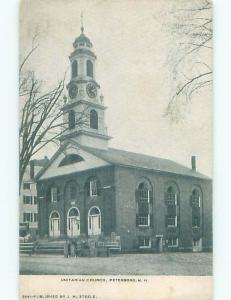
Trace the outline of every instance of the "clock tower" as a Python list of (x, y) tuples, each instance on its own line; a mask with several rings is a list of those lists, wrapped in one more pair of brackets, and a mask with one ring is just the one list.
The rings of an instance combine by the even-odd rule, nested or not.
[(100, 86), (97, 82), (95, 76), (95, 64), (97, 58), (92, 49), (92, 44), (89, 38), (84, 33), (84, 29), (82, 25), (80, 36), (76, 38), (73, 44), (74, 50), (69, 56), (71, 69), (71, 77), (67, 87), (68, 93), (68, 97), (65, 97), (65, 102), (63, 108), (64, 125), (65, 129), (60, 140), (64, 141), (72, 139), (76, 140), (80, 144), (86, 146), (103, 149), (107, 149), (108, 145), (108, 141), (110, 138), (107, 133), (107, 128), (105, 125), (105, 111), (106, 107), (104, 106), (103, 97), (100, 91)]

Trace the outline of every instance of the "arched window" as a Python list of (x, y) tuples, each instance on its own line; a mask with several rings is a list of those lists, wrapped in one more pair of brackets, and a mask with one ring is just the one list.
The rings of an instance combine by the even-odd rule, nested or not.
[(55, 218), (59, 218), (59, 216), (58, 212), (54, 211), (55, 212), (52, 212), (50, 217), (54, 219)]
[(79, 155), (75, 154), (67, 154), (60, 163), (59, 166), (59, 167), (75, 163), (79, 162), (84, 161), (83, 157)]
[(165, 194), (165, 203), (167, 207), (166, 226), (169, 227), (176, 227), (178, 226), (179, 216), (179, 203), (178, 198), (179, 198), (178, 194), (178, 190), (175, 184), (173, 184), (169, 186), (168, 185)]
[(142, 182), (138, 185), (138, 189), (136, 191), (137, 211), (136, 222), (137, 227), (138, 226), (152, 226), (152, 201), (153, 203), (152, 189), (149, 183), (147, 182)]
[(56, 211), (52, 211), (54, 212), (51, 212), (49, 220), (49, 233), (50, 237), (56, 237), (60, 236), (60, 217), (58, 212)]
[(89, 60), (87, 60), (87, 76), (94, 78), (93, 77), (93, 63)]
[(78, 63), (75, 59), (72, 64), (72, 78), (73, 78), (78, 76)]
[(196, 189), (193, 189), (191, 197), (191, 205), (194, 207), (201, 207), (201, 199), (199, 190), (195, 188)]
[(192, 209), (192, 235), (193, 233), (192, 248), (193, 252), (198, 252), (202, 250), (202, 230), (201, 232), (202, 226), (202, 192), (200, 188), (198, 187), (194, 187), (191, 194), (190, 198), (190, 202)]
[(76, 207), (72, 207), (68, 212), (67, 217), (67, 232), (68, 236), (72, 237), (77, 236), (80, 234), (80, 215), (79, 211)]
[(200, 228), (201, 226), (202, 211), (201, 206), (202, 206), (201, 199), (201, 193), (199, 189), (195, 188), (192, 191), (191, 197), (190, 198), (192, 209), (192, 227), (195, 228)]
[(99, 235), (101, 232), (101, 213), (98, 207), (91, 207), (88, 214), (88, 234), (91, 235)]
[(72, 109), (70, 112), (69, 110), (68, 117), (68, 121), (69, 129), (74, 129), (75, 127), (75, 113)]
[(94, 129), (98, 129), (98, 115), (96, 111), (95, 110), (91, 110), (90, 113), (90, 128)]

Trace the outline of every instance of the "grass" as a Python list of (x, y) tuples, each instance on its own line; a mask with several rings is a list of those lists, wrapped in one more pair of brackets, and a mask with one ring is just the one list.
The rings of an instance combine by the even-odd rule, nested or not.
[(29, 275), (93, 275), (166, 275), (199, 276), (207, 276), (212, 275), (212, 253), (181, 253), (144, 254), (119, 254), (115, 256), (107, 257), (88, 257), (66, 258), (61, 256), (45, 255), (36, 255), (28, 256), (24, 255), (20, 257), (20, 274)]

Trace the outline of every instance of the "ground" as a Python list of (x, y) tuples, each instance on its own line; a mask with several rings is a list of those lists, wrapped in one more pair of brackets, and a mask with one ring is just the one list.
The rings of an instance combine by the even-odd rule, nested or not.
[(41, 274), (54, 275), (184, 275), (199, 276), (212, 275), (212, 253), (162, 253), (160, 254), (120, 254), (109, 257), (88, 257), (66, 258), (61, 256), (45, 255), (34, 255), (30, 256), (24, 255), (20, 257), (20, 274), (30, 275), (31, 274), (37, 275)]

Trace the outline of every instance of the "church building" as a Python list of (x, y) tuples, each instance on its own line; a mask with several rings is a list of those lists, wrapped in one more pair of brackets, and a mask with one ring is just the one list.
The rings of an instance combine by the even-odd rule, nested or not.
[[(144, 251), (155, 252), (164, 250), (169, 251), (207, 251), (212, 249), (212, 184), (211, 179), (196, 171), (196, 157), (192, 155), (190, 168), (170, 160), (109, 148), (110, 139), (105, 122), (105, 113), (106, 109), (99, 85), (96, 78), (95, 69), (96, 56), (93, 51), (90, 39), (85, 34), (82, 26), (80, 35), (73, 43), (74, 48), (69, 57), (71, 68), (71, 79), (67, 86), (68, 96), (63, 107), (63, 116), (66, 129), (60, 139), (60, 146), (47, 165), (36, 175), (38, 199), (38, 227), (40, 239), (60, 240), (95, 237), (95, 239), (109, 237), (113, 234), (120, 237), (122, 252), (140, 252)], [(77, 122), (83, 114), (86, 118), (84, 122)]]

